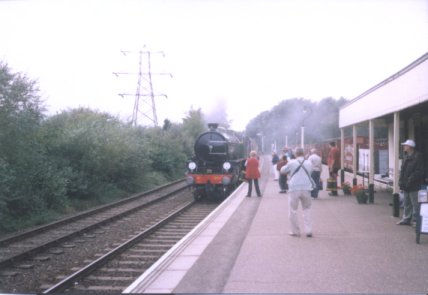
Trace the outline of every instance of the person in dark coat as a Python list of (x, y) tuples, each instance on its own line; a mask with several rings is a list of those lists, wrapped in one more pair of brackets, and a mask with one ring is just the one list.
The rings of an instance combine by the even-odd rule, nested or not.
[(254, 182), (255, 187), (258, 198), (262, 196), (259, 187), (258, 179), (260, 178), (259, 163), (258, 159), (257, 158), (257, 154), (254, 150), (250, 152), (250, 157), (247, 159), (246, 164), (246, 178), (248, 181), (248, 190), (247, 197), (251, 197), (252, 187), (252, 183)]
[(308, 161), (311, 162), (313, 170), (312, 171), (311, 177), (312, 177), (315, 183), (315, 187), (311, 192), (311, 197), (314, 198), (318, 198), (318, 194), (320, 187), (320, 178), (322, 170), (322, 160), (320, 156), (318, 154), (316, 149), (312, 147), (311, 151), (311, 155), (308, 157)]
[[(286, 193), (288, 189), (287, 178), (287, 174), (280, 174), (279, 179), (280, 193)], [(276, 168), (278, 172), (279, 173), (282, 167), (286, 165), (288, 163), (286, 154), (285, 156), (284, 154), (281, 159), (277, 164)]]
[(399, 180), (399, 187), (403, 192), (404, 198), (403, 202), (404, 208), (402, 219), (396, 224), (400, 225), (408, 225), (415, 224), (417, 216), (419, 210), (418, 205), (418, 193), (424, 180), (424, 170), (422, 154), (415, 150), (416, 143), (410, 139), (401, 144), (404, 150), (404, 155), (401, 168)]

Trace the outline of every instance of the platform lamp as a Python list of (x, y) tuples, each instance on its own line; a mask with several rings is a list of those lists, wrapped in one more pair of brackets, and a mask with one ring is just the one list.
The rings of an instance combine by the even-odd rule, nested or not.
[(301, 129), (301, 148), (304, 148), (304, 135), (305, 125), (305, 121), (309, 116), (312, 112), (312, 109), (310, 107), (304, 106), (303, 109), (303, 117)]
[(260, 132), (256, 134), (259, 136), (260, 136), (261, 140), (261, 149), (263, 155), (264, 152), (264, 141), (263, 134), (264, 133)]

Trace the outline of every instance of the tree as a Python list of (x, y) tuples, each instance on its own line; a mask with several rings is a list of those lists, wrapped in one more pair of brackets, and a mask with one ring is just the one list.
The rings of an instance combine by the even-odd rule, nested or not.
[(5, 63), (0, 63), (0, 184), (0, 231), (9, 231), (20, 227), (26, 224), (42, 222), (51, 214), (66, 207), (66, 200), (64, 192), (65, 181), (49, 160), (43, 145), (40, 141), (38, 132), (43, 118), (43, 108), (36, 83), (30, 80), (24, 75), (17, 73), (13, 73)]
[(206, 127), (203, 113), (202, 113), (201, 109), (195, 110), (191, 109), (187, 114), (187, 115), (183, 120), (183, 132), (190, 138), (194, 140), (196, 140), (197, 136), (201, 133), (206, 130), (207, 127)]

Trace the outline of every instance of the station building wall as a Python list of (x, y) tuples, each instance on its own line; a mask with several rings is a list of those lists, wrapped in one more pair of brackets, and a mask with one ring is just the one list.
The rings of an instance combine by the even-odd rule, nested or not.
[[(339, 113), (339, 127), (343, 129), (352, 128), (354, 131), (356, 126), (359, 128), (371, 128), (368, 126), (386, 126), (388, 129), (388, 165), (389, 177), (397, 182), (403, 154), (401, 145), (397, 144), (397, 136), (399, 144), (409, 138), (415, 140), (417, 150), (421, 151), (424, 155), (426, 184), (428, 181), (428, 52), (404, 68), (368, 90), (352, 100), (341, 109)], [(397, 186), (394, 184), (394, 191), (397, 191)]]

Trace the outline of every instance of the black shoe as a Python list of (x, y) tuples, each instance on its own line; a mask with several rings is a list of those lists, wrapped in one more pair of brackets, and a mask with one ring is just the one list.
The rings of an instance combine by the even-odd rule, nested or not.
[(309, 238), (312, 238), (312, 233), (308, 233), (306, 236)]
[(246, 197), (251, 197), (251, 195), (246, 195)]
[(337, 192), (335, 193), (329, 193), (329, 196), (338, 196)]
[(401, 220), (395, 224), (399, 225), (411, 225), (411, 222), (410, 221)]
[(262, 197), (261, 193), (260, 195), (256, 195), (259, 197)]

